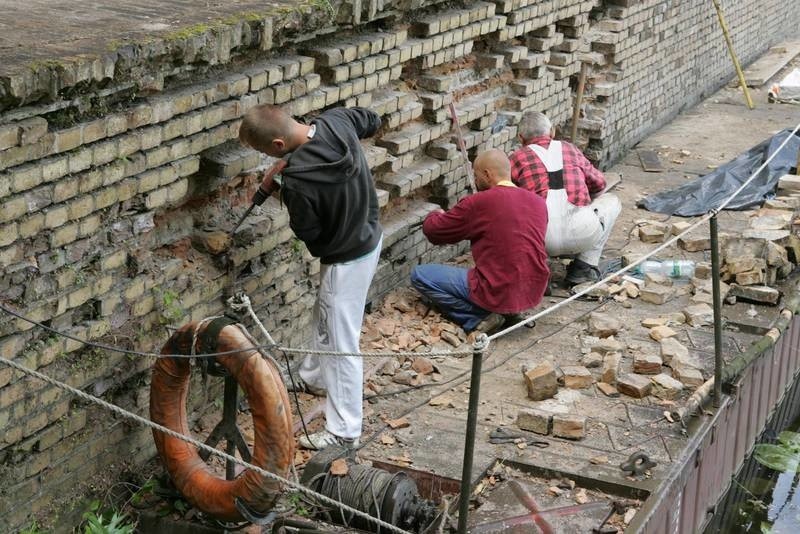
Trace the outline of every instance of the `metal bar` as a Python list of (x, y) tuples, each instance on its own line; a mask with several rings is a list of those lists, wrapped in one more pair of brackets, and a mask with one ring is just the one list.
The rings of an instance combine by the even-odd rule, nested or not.
[(712, 287), (714, 322), (714, 354), (715, 358), (714, 375), (714, 407), (719, 408), (722, 394), (722, 369), (723, 365), (722, 354), (722, 310), (720, 280), (720, 268), (717, 215), (715, 214), (710, 220), (710, 237), (712, 272)]
[(715, 7), (725, 40), (739, 80), (740, 86), (742, 87), (748, 108), (752, 110), (755, 107), (748, 89), (743, 71), (736, 54), (734, 48), (724, 16), (721, 5), (718, 0), (712, 0)]
[(469, 160), (465, 142), (459, 121), (457, 115), (457, 111), (453, 102), (449, 103), (449, 109), (452, 121), (452, 126), (456, 133), (457, 143), (463, 158), (463, 164), (468, 177), (470, 187), (473, 194), (476, 190), (473, 168)]
[(582, 62), (579, 77), (575, 103), (573, 112), (570, 138), (572, 143), (574, 144), (577, 136), (578, 124), (585, 85), (589, 64), (586, 62)]
[(473, 351), (468, 412), (462, 471), (459, 506), (458, 529), (458, 534), (466, 534), (470, 500), (473, 460), (478, 411), (483, 352), (477, 349)]
[(531, 513), (531, 518), (538, 528), (541, 530), (542, 534), (553, 534), (553, 528), (545, 519), (540, 516), (541, 509), (536, 501), (522, 486), (517, 480), (510, 480), (510, 488), (517, 498)]

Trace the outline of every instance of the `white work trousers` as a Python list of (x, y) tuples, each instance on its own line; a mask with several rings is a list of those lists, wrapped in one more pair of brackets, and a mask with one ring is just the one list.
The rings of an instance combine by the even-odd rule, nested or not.
[[(359, 341), (368, 289), (376, 271), (381, 249), (382, 239), (371, 253), (350, 262), (326, 265), (321, 265), (319, 293), (313, 311), (314, 331), (312, 349), (348, 352), (359, 353)], [(326, 411), (326, 429), (334, 435), (349, 439), (360, 437), (362, 429), (363, 358), (353, 356), (323, 356), (307, 355), (299, 370), (300, 377), (309, 385), (327, 390)]]
[(621, 211), (621, 203), (615, 195), (606, 193), (595, 200), (589, 206), (579, 207), (568, 202), (566, 198), (566, 190), (549, 190), (547, 199), (548, 215), (548, 224), (545, 242), (547, 251), (550, 256), (561, 256), (572, 255), (592, 266), (598, 265), (603, 249), (610, 236), (613, 226)]

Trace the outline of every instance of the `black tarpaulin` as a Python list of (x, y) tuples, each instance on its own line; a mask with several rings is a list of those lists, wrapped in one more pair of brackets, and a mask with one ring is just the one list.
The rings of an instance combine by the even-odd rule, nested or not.
[[(719, 167), (712, 172), (672, 190), (652, 195), (638, 202), (637, 206), (654, 212), (688, 217), (701, 215), (719, 206), (741, 186), (781, 145), (793, 131), (788, 129), (782, 131), (753, 147), (733, 160)], [(770, 162), (726, 208), (734, 210), (747, 209), (761, 204), (764, 200), (773, 197), (779, 178), (797, 165), (798, 152), (800, 148), (800, 137), (794, 135)]]

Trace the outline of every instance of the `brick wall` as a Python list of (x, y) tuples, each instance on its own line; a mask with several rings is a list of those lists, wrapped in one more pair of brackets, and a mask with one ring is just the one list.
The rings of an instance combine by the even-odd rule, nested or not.
[[(233, 216), (243, 212), (257, 183), (253, 170), (270, 162), (235, 142), (240, 118), (249, 107), (264, 102), (289, 105), (295, 114), (310, 116), (331, 106), (365, 105), (383, 116), (384, 126), (376, 138), (364, 142), (379, 191), (386, 240), (372, 291), (373, 299), (405, 281), (413, 264), (450, 258), (465, 247), (431, 247), (422, 236), (419, 223), (435, 204), (449, 207), (467, 192), (467, 180), (452, 136), (448, 105), (454, 99), (470, 154), (492, 147), (513, 148), (519, 114), (531, 108), (547, 112), (558, 125), (567, 126), (580, 59), (593, 63), (579, 132), (595, 161), (608, 162), (674, 114), (729, 78), (733, 74), (710, 3), (702, 1), (501, 0), (463, 3), (411, 0), (404, 2), (340, 2), (335, 20), (324, 11), (226, 19), (226, 23), (131, 44), (98, 56), (38, 64), (0, 81), (0, 297), (30, 317), (81, 338), (141, 350), (159, 350), (171, 326), (221, 312), (224, 294), (244, 288), (277, 341), (297, 346), (306, 340), (319, 264), (292, 235), (285, 210), (272, 198), (238, 231), (233, 249), (214, 255), (213, 231), (230, 229)], [(42, 516), (52, 522), (101, 475), (107, 478), (154, 455), (150, 433), (0, 366), (0, 530), (14, 529)], [(150, 360), (91, 348), (0, 315), (0, 353), (140, 414), (147, 413)], [(771, 1), (767, 10), (755, 2), (724, 2), (741, 59), (748, 61), (800, 21), (790, 2)]]

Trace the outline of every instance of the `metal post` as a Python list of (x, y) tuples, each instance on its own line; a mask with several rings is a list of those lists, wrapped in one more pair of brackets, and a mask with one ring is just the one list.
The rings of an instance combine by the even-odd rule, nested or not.
[(720, 280), (720, 266), (717, 217), (716, 213), (710, 220), (710, 239), (712, 271), (712, 282), (714, 325), (714, 352), (715, 356), (714, 377), (714, 398), (713, 402), (715, 407), (719, 407), (721, 402), (722, 388), (722, 369), (723, 365), (722, 356), (722, 310)]
[(485, 334), (481, 340), (475, 342), (472, 358), (472, 363), (468, 412), (463, 461), (460, 494), (458, 524), (458, 534), (466, 534), (471, 490), (471, 484), (475, 438), (479, 403), (481, 374), (483, 354), (486, 347)]

